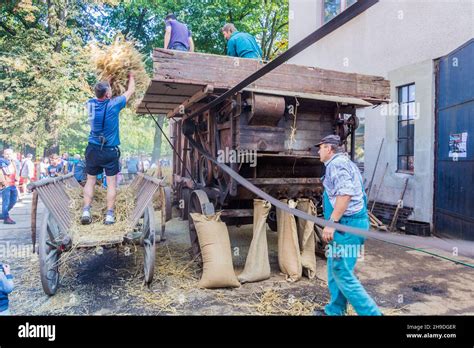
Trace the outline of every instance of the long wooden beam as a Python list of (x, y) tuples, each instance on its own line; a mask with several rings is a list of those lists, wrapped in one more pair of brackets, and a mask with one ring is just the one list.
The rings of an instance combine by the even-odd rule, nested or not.
[(167, 118), (171, 118), (177, 115), (183, 116), (186, 109), (190, 107), (194, 104), (200, 101), (205, 98), (210, 94), (213, 93), (214, 89), (212, 85), (207, 85), (207, 86), (203, 88), (203, 89), (184, 101), (167, 114)]

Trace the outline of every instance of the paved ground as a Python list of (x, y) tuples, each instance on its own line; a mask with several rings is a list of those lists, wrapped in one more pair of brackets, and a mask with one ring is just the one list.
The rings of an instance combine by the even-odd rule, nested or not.
[[(154, 284), (149, 288), (142, 286), (142, 250), (107, 250), (98, 254), (95, 249), (81, 254), (63, 270), (62, 285), (55, 297), (48, 297), (43, 293), (40, 282), (37, 255), (31, 253), (30, 218), (31, 197), (28, 197), (14, 209), (12, 216), (19, 223), (14, 226), (0, 225), (0, 260), (11, 264), (17, 287), (11, 297), (11, 309), (14, 314), (33, 315), (65, 315), (69, 314), (120, 315), (147, 315), (170, 314), (202, 315), (225, 314), (237, 315), (256, 314), (310, 314), (314, 308), (321, 308), (328, 299), (326, 285), (325, 260), (317, 259), (317, 278), (311, 281), (305, 278), (291, 285), (279, 274), (277, 256), (277, 234), (269, 231), (268, 235), (272, 277), (266, 281), (244, 285), (237, 289), (227, 290), (201, 290), (196, 287), (201, 270), (192, 262), (188, 253), (189, 241), (186, 222), (174, 219), (167, 224), (167, 241), (158, 245)], [(358, 264), (357, 271), (361, 281), (387, 315), (474, 314), (473, 292), (474, 284), (474, 269), (422, 253), (375, 241), (368, 241), (365, 250), (365, 259)], [(242, 271), (252, 234), (251, 226), (229, 229), (233, 249), (240, 252), (233, 255), (236, 272)], [(474, 260), (462, 259), (472, 264)], [(43, 210), (40, 206), (40, 216)]]

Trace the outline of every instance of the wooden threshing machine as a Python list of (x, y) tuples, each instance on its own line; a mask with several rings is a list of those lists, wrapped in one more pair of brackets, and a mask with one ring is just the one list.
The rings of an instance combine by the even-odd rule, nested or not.
[[(321, 178), (324, 173), (324, 167), (314, 146), (325, 136), (331, 134), (340, 135), (349, 154), (354, 157), (355, 145), (355, 132), (359, 124), (355, 109), (388, 101), (390, 87), (389, 82), (381, 77), (359, 75), (288, 64), (284, 64), (213, 108), (209, 109), (189, 120), (189, 114), (199, 109), (263, 66), (264, 62), (213, 55), (155, 49), (154, 54), (154, 77), (138, 110), (142, 114), (166, 114), (170, 123), (171, 143), (174, 148), (172, 185), (174, 193), (174, 202), (180, 209), (183, 219), (189, 219), (191, 241), (195, 254), (200, 250), (193, 222), (188, 216), (192, 211), (209, 214), (215, 210), (222, 210), (222, 220), (231, 226), (252, 223), (254, 194), (241, 185), (218, 165), (207, 159), (193, 143), (198, 144), (220, 162), (225, 163), (249, 182), (276, 198), (311, 198), (319, 207), (323, 190)], [(268, 223), (271, 229), (276, 231), (276, 215), (274, 211), (269, 214)]]

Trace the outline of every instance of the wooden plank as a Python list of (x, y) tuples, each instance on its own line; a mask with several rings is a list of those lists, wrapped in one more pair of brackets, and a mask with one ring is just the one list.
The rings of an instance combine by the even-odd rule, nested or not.
[(182, 102), (184, 96), (180, 95), (172, 95), (150, 94), (146, 94), (148, 95), (144, 98), (143, 98), (142, 102), (145, 103), (149, 102), (150, 103), (157, 103), (155, 102), (161, 103), (165, 103), (178, 104)]
[[(295, 92), (316, 93), (351, 96), (359, 98), (374, 98), (386, 100), (390, 99), (390, 83), (381, 77), (347, 73), (289, 64), (284, 64), (252, 84), (251, 88), (271, 88), (281, 90), (287, 90)], [(230, 88), (252, 73), (261, 68), (261, 63), (255, 60), (243, 59), (235, 59), (230, 57), (197, 53), (190, 53), (174, 51), (170, 54), (161, 49), (156, 49), (154, 53), (155, 71), (154, 81), (165, 81), (187, 83), (213, 84), (217, 88)]]
[(180, 105), (180, 103), (170, 103), (152, 102), (146, 102), (142, 104), (146, 105), (149, 109), (166, 109), (164, 110), (172, 109)]
[(167, 114), (167, 118), (171, 118), (182, 113), (180, 109), (187, 109), (196, 103), (207, 97), (209, 94), (213, 93), (214, 90), (212, 86), (208, 85), (201, 90), (199, 91), (189, 98), (183, 101), (171, 111)]
[(200, 90), (206, 86), (198, 83), (198, 85), (189, 83), (190, 84), (174, 83), (171, 81), (165, 80), (156, 82), (152, 81), (147, 91), (147, 95), (149, 94), (162, 95), (166, 95), (183, 96), (187, 98), (193, 95)]

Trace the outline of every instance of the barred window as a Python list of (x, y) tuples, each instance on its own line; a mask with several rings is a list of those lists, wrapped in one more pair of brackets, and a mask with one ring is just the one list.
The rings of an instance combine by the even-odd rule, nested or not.
[(416, 91), (415, 84), (412, 84), (398, 87), (398, 102), (399, 106), (398, 127), (398, 171), (405, 172), (414, 172), (414, 130), (416, 113), (415, 102), (415, 97)]

